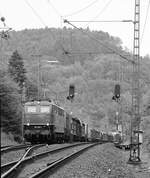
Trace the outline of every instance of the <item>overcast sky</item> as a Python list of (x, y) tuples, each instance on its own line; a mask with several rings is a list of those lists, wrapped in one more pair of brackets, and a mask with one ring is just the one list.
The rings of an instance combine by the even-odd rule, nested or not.
[[(51, 27), (62, 28), (63, 26), (72, 27), (68, 24), (64, 24), (62, 19), (73, 20), (86, 20), (84, 21), (93, 20), (134, 20), (134, 6), (135, 0), (0, 0), (0, 16), (4, 16), (6, 20), (6, 25), (7, 25), (17, 31), (17, 30), (39, 28)], [(87, 23), (71, 22), (78, 27), (86, 28), (88, 25), (91, 30), (101, 30), (107, 32), (111, 35), (120, 37), (123, 43), (123, 46), (125, 46), (132, 51), (133, 47), (133, 23), (114, 23), (107, 22)], [(150, 10), (149, 3), (150, 5), (150, 0), (141, 0), (141, 21), (140, 26), (141, 44), (140, 53), (142, 56), (148, 54), (150, 55), (150, 12), (146, 13)], [(1, 22), (0, 27), (4, 26)]]

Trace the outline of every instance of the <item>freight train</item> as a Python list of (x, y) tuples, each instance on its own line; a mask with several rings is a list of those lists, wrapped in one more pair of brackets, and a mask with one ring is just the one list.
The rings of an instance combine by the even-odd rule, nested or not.
[(98, 131), (94, 129), (88, 129), (88, 124), (86, 124), (81, 121), (76, 117), (68, 113), (61, 107), (50, 101), (29, 101), (31, 102), (27, 102), (24, 104), (23, 125), (23, 134), (25, 141), (30, 142), (33, 144), (36, 143), (60, 143), (64, 142), (81, 141), (107, 141), (111, 142), (115, 141), (115, 136), (110, 133), (105, 133)]

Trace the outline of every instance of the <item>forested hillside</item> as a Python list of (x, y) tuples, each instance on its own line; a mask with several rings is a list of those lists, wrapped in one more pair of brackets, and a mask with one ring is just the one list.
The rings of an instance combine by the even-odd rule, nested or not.
[[(90, 127), (100, 128), (102, 130), (106, 129), (108, 131), (116, 129), (116, 110), (121, 108), (121, 114), (119, 116), (119, 122), (124, 124), (124, 129), (128, 132), (129, 128), (129, 124), (131, 117), (131, 104), (132, 70), (132, 64), (110, 50), (110, 48), (119, 53), (131, 59), (131, 53), (122, 49), (121, 45), (122, 43), (118, 37), (112, 37), (107, 33), (100, 31), (90, 31), (89, 29), (83, 30), (84, 32), (78, 30), (65, 28), (63, 29), (45, 28), (47, 29), (31, 30), (25, 30), (16, 32), (12, 31), (8, 40), (1, 40), (0, 75), (0, 83), (1, 101), (2, 105), (1, 110), (2, 115), (1, 120), (4, 130), (17, 133), (20, 131), (14, 127), (8, 129), (10, 125), (21, 125), (21, 96), (19, 92), (19, 87), (11, 77), (8, 72), (9, 60), (16, 49), (23, 60), (26, 73), (26, 80), (25, 84), (26, 96), (26, 100), (33, 99), (37, 99), (38, 75), (40, 72), (41, 93), (40, 91), (41, 98), (50, 98), (63, 107), (69, 112), (71, 112), (82, 120), (88, 123)], [(150, 56), (146, 56), (141, 59), (140, 77), (141, 95), (141, 110), (142, 116), (150, 116)], [(121, 86), (121, 98), (119, 106), (112, 98), (114, 90), (114, 86), (119, 82)], [(73, 84), (75, 85), (76, 93), (73, 104), (68, 100), (67, 100), (69, 84)], [(47, 61), (56, 61), (60, 61), (52, 64)], [(7, 111), (6, 107), (10, 107), (9, 111)]]

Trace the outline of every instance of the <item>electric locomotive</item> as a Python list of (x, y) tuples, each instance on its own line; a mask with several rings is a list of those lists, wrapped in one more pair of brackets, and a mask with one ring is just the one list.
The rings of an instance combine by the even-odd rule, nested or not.
[(69, 122), (69, 117), (62, 108), (49, 101), (33, 101), (31, 102), (26, 102), (24, 108), (23, 130), (25, 140), (32, 143), (43, 142), (55, 142), (64, 141), (65, 139), (69, 139), (69, 124), (66, 122)]
[(57, 142), (57, 143), (73, 141), (85, 141), (85, 136), (86, 138), (85, 131), (85, 124), (81, 122), (78, 118), (74, 117), (66, 112), (64, 109), (52, 102), (48, 101), (34, 101), (30, 102), (26, 102), (24, 106), (24, 111), (23, 128), (23, 132), (25, 140), (32, 143), (40, 143), (44, 142), (51, 143)]

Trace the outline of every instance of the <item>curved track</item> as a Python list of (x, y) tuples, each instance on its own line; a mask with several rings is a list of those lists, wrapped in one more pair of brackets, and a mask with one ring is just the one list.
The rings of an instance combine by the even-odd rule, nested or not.
[(47, 177), (54, 173), (59, 167), (64, 166), (64, 164), (68, 163), (69, 161), (75, 158), (81, 154), (88, 149), (92, 147), (97, 145), (99, 143), (95, 143), (93, 144), (89, 144), (84, 147), (79, 149), (79, 150), (74, 151), (71, 153), (65, 156), (55, 160), (52, 162), (48, 164), (47, 163), (47, 167), (43, 169), (31, 176), (28, 178), (36, 178)]
[(11, 151), (16, 151), (22, 149), (27, 148), (32, 145), (26, 144), (21, 144), (23, 145), (19, 145), (11, 146), (13, 145), (2, 147), (1, 150), (1, 156), (3, 153), (7, 153)]
[[(9, 170), (2, 175), (1, 178), (12, 177), (10, 178), (16, 177), (14, 178), (21, 177), (27, 177), (22, 175), (23, 173), (22, 174), (23, 169), (21, 168), (27, 169), (31, 169), (31, 167), (30, 165), (34, 163), (35, 165), (33, 166), (37, 167), (36, 162), (37, 160), (40, 164), (39, 165), (41, 166), (41, 162), (39, 162), (39, 159), (42, 159), (47, 156), (47, 159), (49, 154), (54, 154), (53, 157), (50, 162), (46, 163), (45, 159), (44, 162), (45, 163), (47, 164), (43, 166), (46, 167), (48, 166), (46, 165), (50, 165), (54, 163), (54, 162), (58, 162), (58, 160), (60, 160), (68, 155), (70, 149), (72, 148), (73, 152), (73, 154), (78, 154), (78, 151), (74, 150), (75, 147), (77, 147), (81, 146), (87, 149), (87, 144), (91, 146), (94, 144), (84, 143), (79, 143), (77, 144), (71, 144), (68, 146), (63, 147), (49, 151), (48, 151), (38, 154), (26, 157), (23, 158)], [(63, 153), (63, 157), (61, 152), (64, 152), (65, 152), (65, 156), (64, 157), (64, 153)], [(42, 167), (40, 167), (40, 171), (42, 168)], [(58, 157), (57, 153), (58, 154), (60, 155)], [(25, 172), (29, 172), (28, 170)], [(61, 153), (58, 153), (59, 151)], [(51, 158), (53, 156), (49, 157)]]
[[(4, 174), (0, 177), (2, 178), (7, 177), (11, 177), (11, 176), (16, 168), (21, 164), (22, 160), (23, 160), (27, 157), (31, 155), (34, 150), (40, 147), (46, 145), (44, 144), (38, 144), (40, 145), (28, 146), (27, 145), (24, 147), (17, 147), (17, 149), (21, 148), (22, 150), (22, 148), (26, 148), (26, 151), (21, 158), (20, 156), (20, 159), (12, 162), (10, 162), (1, 166), (1, 174)], [(13, 149), (11, 148), (12, 149), (8, 151), (12, 151), (16, 150), (14, 147)]]
[(4, 145), (6, 146), (1, 146), (1, 150), (12, 146), (14, 145)]

